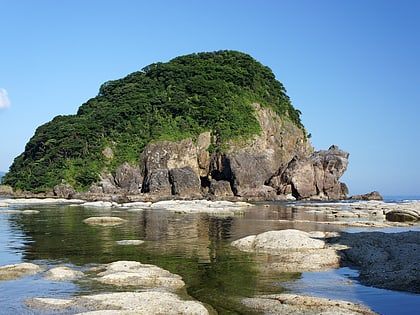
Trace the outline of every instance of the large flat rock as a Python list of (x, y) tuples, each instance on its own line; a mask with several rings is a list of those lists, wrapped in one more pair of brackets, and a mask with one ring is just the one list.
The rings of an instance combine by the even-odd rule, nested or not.
[(158, 287), (162, 287), (170, 289), (176, 289), (184, 287), (185, 284), (179, 275), (173, 274), (166, 270), (156, 266), (133, 261), (116, 261), (105, 266), (106, 270), (98, 274), (97, 282), (118, 286), (138, 286), (155, 288)]
[(0, 281), (14, 280), (24, 276), (33, 275), (39, 273), (43, 271), (43, 268), (35, 264), (29, 263), (18, 263), (20, 264), (15, 264), (0, 266)]
[(265, 295), (252, 298), (247, 298), (242, 301), (247, 306), (265, 314), (280, 314), (321, 315), (372, 315), (377, 314), (367, 307), (360, 304), (357, 304), (346, 301), (328, 299), (309, 296), (305, 296), (290, 294), (279, 294), (275, 295)]
[(155, 291), (149, 291), (145, 292), (124, 292), (108, 293), (76, 297), (72, 299), (36, 298), (27, 299), (25, 302), (29, 307), (52, 312), (50, 311), (62, 312), (69, 309), (80, 310), (77, 314), (92, 315), (135, 315), (133, 314), (142, 315), (156, 314), (181, 315), (205, 315), (209, 314), (208, 310), (200, 302), (189, 300), (183, 300), (175, 294), (169, 292)]

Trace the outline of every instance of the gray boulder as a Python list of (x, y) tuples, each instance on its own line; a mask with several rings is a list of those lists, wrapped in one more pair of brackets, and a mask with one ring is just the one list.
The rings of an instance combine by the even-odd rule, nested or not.
[(157, 169), (148, 174), (147, 181), (145, 181), (145, 184), (143, 190), (145, 192), (151, 193), (156, 195), (167, 196), (172, 194), (172, 190), (171, 185), (169, 181), (169, 174), (168, 169)]
[(43, 268), (35, 264), (31, 263), (18, 263), (20, 264), (16, 264), (0, 266), (0, 281), (5, 281), (17, 279), (24, 276), (33, 275), (39, 273), (43, 271)]
[(53, 187), (53, 191), (54, 195), (60, 198), (71, 198), (75, 193), (75, 192), (74, 188), (70, 185), (68, 185), (63, 183)]
[(274, 270), (278, 272), (293, 272), (316, 271), (326, 270), (338, 267), (339, 263), (339, 258), (335, 250), (327, 247), (324, 238), (327, 236), (321, 232), (321, 234), (315, 232), (309, 233), (292, 229), (286, 230), (270, 231), (255, 235), (248, 236), (232, 242), (231, 245), (245, 252), (255, 252), (271, 254), (276, 256), (276, 260), (272, 259), (268, 259), (264, 268), (268, 270)]
[(374, 191), (369, 193), (361, 195), (355, 195), (350, 197), (349, 199), (352, 200), (383, 200), (383, 198), (378, 191)]
[(119, 286), (141, 286), (154, 288), (159, 287), (164, 287), (170, 289), (178, 289), (184, 287), (185, 284), (179, 275), (170, 273), (169, 271), (153, 265), (145, 264), (135, 261), (116, 261), (105, 266), (106, 270), (98, 274), (99, 278), (96, 280), (101, 283)]
[(139, 166), (129, 164), (129, 163), (125, 162), (119, 167), (117, 169), (115, 173), (115, 182), (116, 186), (125, 191), (129, 193), (139, 193), (141, 190), (143, 178), (142, 178)]
[(347, 186), (339, 181), (340, 178), (347, 169), (349, 153), (341, 150), (334, 145), (327, 150), (322, 150), (314, 153), (307, 157), (295, 157), (288, 163), (283, 165), (278, 171), (267, 183), (271, 186), (276, 189), (278, 194), (291, 194), (298, 199), (303, 199), (316, 197), (322, 199), (346, 199), (348, 192)]
[(191, 193), (196, 194), (200, 191), (199, 169), (197, 153), (197, 148), (191, 139), (185, 139), (177, 142), (163, 141), (147, 145), (140, 158), (141, 174), (144, 180), (142, 190), (144, 192), (163, 196), (164, 195)]
[(360, 304), (352, 303), (348, 301), (338, 300), (309, 296), (291, 294), (287, 294), (278, 294), (257, 296), (252, 298), (246, 298), (242, 301), (244, 305), (257, 311), (266, 314), (294, 314), (309, 315), (320, 314), (329, 315), (335, 314), (344, 315), (371, 315), (378, 314), (365, 306)]
[(200, 189), (201, 183), (200, 185), (200, 180), (197, 175), (191, 167), (187, 165), (187, 167), (171, 169), (169, 171), (169, 179), (171, 184), (172, 190), (172, 195), (200, 195), (201, 193)]
[(45, 273), (45, 277), (47, 280), (54, 281), (64, 281), (71, 280), (82, 277), (84, 275), (83, 272), (71, 269), (71, 268), (64, 266), (60, 266), (62, 267), (56, 267), (52, 268)]
[(230, 182), (223, 180), (218, 181), (216, 180), (211, 180), (209, 189), (209, 193), (217, 197), (222, 197), (233, 196), (233, 193), (231, 187)]
[(420, 209), (400, 208), (396, 208), (398, 209), (393, 209), (386, 212), (385, 216), (387, 221), (396, 222), (410, 222), (419, 221), (420, 219)]

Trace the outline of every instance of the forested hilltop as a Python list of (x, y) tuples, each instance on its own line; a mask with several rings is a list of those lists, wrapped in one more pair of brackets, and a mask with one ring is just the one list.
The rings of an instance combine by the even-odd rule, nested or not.
[(276, 80), (271, 70), (248, 55), (237, 51), (220, 51), (216, 52), (192, 54), (178, 57), (166, 63), (154, 63), (121, 79), (106, 82), (100, 87), (98, 95), (80, 106), (76, 115), (57, 116), (51, 121), (39, 127), (26, 146), (24, 152), (15, 159), (9, 171), (3, 179), (3, 183), (20, 190), (39, 192), (50, 190), (54, 185), (64, 182), (80, 190), (85, 189), (98, 180), (100, 172), (112, 172), (125, 161), (138, 164), (140, 154), (148, 143), (163, 140), (174, 141), (187, 138), (196, 139), (201, 132), (210, 131), (212, 135), (212, 143), (208, 151), (224, 150), (228, 140), (248, 139), (261, 131), (261, 127), (254, 114), (256, 109), (251, 104), (257, 103), (276, 112), (281, 118), (290, 122), (304, 130), (300, 118), (300, 112), (293, 107), (282, 84)]

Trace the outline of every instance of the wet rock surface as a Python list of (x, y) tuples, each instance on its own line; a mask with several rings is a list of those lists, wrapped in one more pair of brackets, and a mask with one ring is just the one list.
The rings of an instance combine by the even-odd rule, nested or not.
[(106, 270), (98, 274), (97, 282), (119, 286), (131, 286), (154, 287), (164, 287), (170, 289), (182, 288), (185, 284), (180, 276), (176, 275), (156, 266), (133, 261), (119, 261), (112, 263), (105, 266)]
[(243, 300), (243, 303), (247, 306), (265, 314), (303, 314), (312, 315), (316, 314), (331, 315), (363, 315), (377, 314), (365, 306), (358, 304), (351, 303), (346, 301), (328, 299), (309, 296), (305, 296), (290, 294), (279, 294), (277, 295), (266, 295), (249, 298)]
[(83, 272), (74, 270), (70, 268), (65, 266), (60, 266), (62, 267), (56, 267), (52, 268), (45, 273), (45, 278), (46, 280), (55, 281), (60, 281), (73, 280), (81, 277), (84, 276)]
[(152, 291), (146, 292), (120, 292), (81, 296), (70, 299), (34, 298), (25, 300), (26, 305), (32, 308), (49, 311), (64, 311), (73, 310), (73, 314), (99, 314), (103, 315), (110, 314), (118, 315), (151, 314), (183, 314), (188, 315), (192, 314), (203, 315), (209, 314), (208, 310), (199, 302), (188, 300), (183, 300), (175, 294), (168, 292)]
[(407, 231), (409, 232), (393, 233), (373, 232), (351, 233), (342, 232), (338, 238), (331, 239), (331, 242), (346, 246), (347, 248), (338, 251), (342, 258), (342, 265), (358, 268), (360, 272), (358, 279), (362, 284), (386, 289), (420, 293), (420, 261), (419, 257), (420, 249), (420, 231)]
[(17, 279), (24, 276), (34, 275), (43, 271), (42, 267), (32, 263), (21, 263), (17, 264), (14, 264), (2, 266), (0, 266), (0, 281), (5, 281)]
[[(79, 314), (203, 314), (209, 314), (208, 310), (202, 303), (189, 299), (183, 299), (174, 292), (184, 287), (185, 284), (180, 276), (153, 265), (144, 264), (134, 261), (117, 261), (112, 263), (95, 267), (86, 274), (64, 266), (55, 267), (45, 272), (45, 279), (51, 281), (73, 280), (80, 277), (86, 281), (92, 277), (92, 273), (96, 273), (96, 281), (100, 284), (128, 289), (126, 292), (115, 292), (73, 297), (68, 299), (45, 297), (28, 298), (24, 301), (28, 307), (48, 312)], [(13, 277), (9, 276), (6, 280), (13, 279), (17, 276), (27, 275), (44, 270), (35, 264), (20, 264), (0, 267), (0, 269), (14, 270)], [(134, 286), (135, 292), (131, 291)]]

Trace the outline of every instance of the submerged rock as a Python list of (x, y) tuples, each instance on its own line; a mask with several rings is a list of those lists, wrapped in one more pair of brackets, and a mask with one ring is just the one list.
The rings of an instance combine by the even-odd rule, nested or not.
[(17, 264), (14, 264), (2, 266), (0, 266), (0, 281), (2, 281), (13, 280), (24, 276), (33, 275), (39, 273), (43, 271), (43, 268), (35, 264), (29, 263), (21, 263)]
[(243, 304), (257, 311), (267, 314), (291, 314), (312, 315), (316, 314), (323, 315), (369, 315), (377, 314), (369, 308), (361, 304), (357, 304), (346, 301), (315, 297), (290, 294), (279, 294), (275, 295), (265, 295), (252, 298), (247, 298), (243, 300)]
[(115, 242), (119, 245), (140, 245), (144, 243), (144, 241), (142, 240), (119, 240), (121, 241), (117, 241)]
[(82, 221), (85, 223), (93, 225), (110, 226), (114, 226), (122, 224), (126, 222), (127, 222), (127, 220), (117, 217), (110, 217), (105, 216), (101, 217), (90, 217)]

